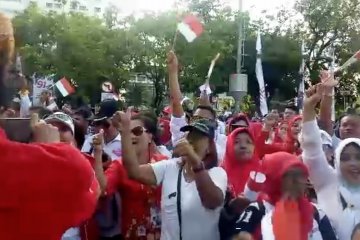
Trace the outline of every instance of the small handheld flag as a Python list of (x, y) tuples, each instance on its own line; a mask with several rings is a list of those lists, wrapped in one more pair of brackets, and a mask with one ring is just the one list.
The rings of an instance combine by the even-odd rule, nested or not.
[(59, 90), (63, 97), (65, 97), (71, 94), (75, 93), (75, 88), (64, 76), (63, 78), (56, 82), (55, 85), (58, 90)]
[(206, 79), (204, 84), (199, 87), (200, 91), (202, 92), (206, 92), (207, 96), (208, 95), (212, 93), (209, 82), (215, 65), (217, 60), (219, 59), (220, 55), (220, 53), (217, 53), (217, 54), (213, 60), (211, 62)]
[(195, 16), (193, 15), (189, 15), (185, 17), (182, 22), (178, 24), (177, 30), (185, 37), (188, 42), (192, 42), (198, 37), (202, 34), (203, 30), (203, 26), (199, 19)]
[(346, 69), (353, 64), (359, 61), (360, 61), (360, 50), (359, 50), (339, 68), (334, 72), (340, 72)]

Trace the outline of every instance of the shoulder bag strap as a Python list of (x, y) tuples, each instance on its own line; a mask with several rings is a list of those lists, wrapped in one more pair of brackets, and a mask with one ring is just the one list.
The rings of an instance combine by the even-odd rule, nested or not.
[(182, 240), (182, 224), (181, 207), (181, 183), (182, 177), (181, 179), (183, 169), (182, 165), (179, 170), (177, 182), (177, 212), (179, 224), (179, 234), (180, 232), (179, 240)]

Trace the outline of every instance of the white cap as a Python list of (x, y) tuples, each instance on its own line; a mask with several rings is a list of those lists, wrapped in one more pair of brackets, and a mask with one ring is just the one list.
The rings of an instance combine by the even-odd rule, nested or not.
[(52, 121), (55, 121), (60, 122), (64, 124), (70, 128), (72, 132), (73, 135), (74, 133), (74, 123), (71, 117), (68, 115), (62, 112), (56, 112), (52, 114), (51, 115), (44, 119), (44, 121), (48, 123)]

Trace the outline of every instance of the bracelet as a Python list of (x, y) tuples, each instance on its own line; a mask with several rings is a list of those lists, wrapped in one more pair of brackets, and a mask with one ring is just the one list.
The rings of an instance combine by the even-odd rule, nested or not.
[(197, 167), (193, 167), (192, 170), (194, 173), (198, 173), (204, 170), (205, 170), (205, 166), (203, 162), (201, 162)]

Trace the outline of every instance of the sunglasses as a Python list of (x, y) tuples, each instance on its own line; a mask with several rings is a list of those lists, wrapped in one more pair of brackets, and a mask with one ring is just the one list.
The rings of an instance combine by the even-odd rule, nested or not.
[(136, 136), (141, 136), (144, 132), (148, 132), (145, 128), (141, 126), (138, 126), (136, 127), (132, 129), (131, 128), (131, 133), (135, 135)]

